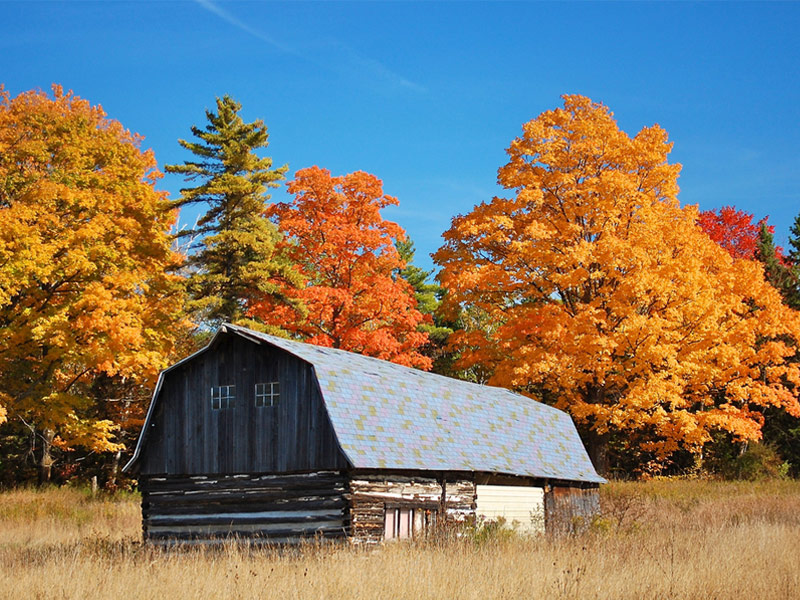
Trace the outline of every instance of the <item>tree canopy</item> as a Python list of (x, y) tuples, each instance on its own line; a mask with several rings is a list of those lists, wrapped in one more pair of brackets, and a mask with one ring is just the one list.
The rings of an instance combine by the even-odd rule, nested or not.
[(679, 206), (677, 179), (681, 166), (667, 162), (671, 144), (660, 126), (646, 127), (632, 138), (619, 129), (609, 109), (582, 96), (564, 96), (564, 107), (546, 112), (523, 126), (523, 134), (508, 147), (509, 162), (498, 171), (498, 182), (513, 194), (508, 198), (495, 198), (454, 219), (435, 258), (451, 313), (469, 307), (489, 325), (453, 334), (464, 367), (480, 364), (490, 371), (490, 384), (511, 387), (544, 399), (571, 413), (585, 433), (596, 466), (606, 471), (608, 442), (615, 437), (640, 446), (659, 467), (678, 449), (700, 452), (714, 430), (723, 430), (744, 441), (760, 437), (761, 413), (755, 408), (773, 404), (800, 415), (795, 389), (800, 380), (797, 366), (790, 362), (800, 330), (798, 315), (780, 303), (780, 296), (765, 281), (762, 267), (755, 261), (734, 259), (696, 226), (697, 209)]
[(115, 449), (114, 422), (96, 417), (95, 400), (89, 390), (96, 377), (121, 377), (151, 383), (158, 370), (164, 367), (176, 334), (182, 329), (182, 297), (172, 271), (181, 261), (172, 249), (168, 232), (175, 220), (164, 194), (153, 187), (160, 176), (152, 152), (140, 150), (141, 139), (106, 117), (104, 111), (54, 85), (52, 97), (34, 90), (12, 98), (0, 88), (0, 255), (0, 419), (22, 420), (41, 434), (45, 444), (81, 445), (96, 450)]
[(427, 334), (417, 329), (427, 319), (417, 308), (413, 288), (404, 279), (394, 276), (406, 267), (395, 246), (396, 241), (407, 239), (400, 225), (382, 218), (380, 209), (398, 203), (395, 198), (384, 194), (381, 180), (363, 171), (335, 177), (326, 169), (311, 167), (297, 172), (287, 190), (296, 197), (292, 202), (275, 204), (266, 210), (285, 236), (278, 247), (290, 260), (307, 285), (298, 289), (282, 286), (281, 293), (307, 309), (305, 316), (291, 307), (276, 302), (268, 296), (253, 305), (252, 315), (269, 325), (278, 326), (312, 343), (353, 351), (406, 365), (429, 369), (432, 362), (418, 351), (428, 340)]

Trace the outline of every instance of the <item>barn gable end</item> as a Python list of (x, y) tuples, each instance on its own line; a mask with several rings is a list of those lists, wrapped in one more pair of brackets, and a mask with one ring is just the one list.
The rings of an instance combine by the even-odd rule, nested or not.
[[(244, 473), (283, 473), (346, 469), (348, 462), (340, 450), (311, 365), (279, 348), (234, 335), (218, 335), (207, 349), (163, 373), (153, 403), (154, 412), (148, 417), (146, 442), (137, 448), (139, 471), (142, 475), (198, 475)], [(278, 396), (274, 406), (256, 406), (256, 385), (278, 382)], [(212, 388), (232, 386), (232, 407), (212, 408)]]

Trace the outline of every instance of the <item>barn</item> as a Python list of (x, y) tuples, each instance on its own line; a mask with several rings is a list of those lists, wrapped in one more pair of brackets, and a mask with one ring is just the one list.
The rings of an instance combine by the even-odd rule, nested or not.
[(276, 543), (292, 543), (305, 537), (344, 538), (359, 543), (423, 536), (439, 524), (474, 519), (502, 519), (522, 531), (568, 528), (597, 511), (599, 484), (604, 481), (594, 470), (570, 417), (564, 412), (503, 389), (460, 381), (348, 352), (287, 340), (231, 325), (223, 325), (205, 348), (161, 372), (133, 457), (124, 470), (137, 474), (142, 497), (144, 539), (153, 543), (208, 542), (231, 536)]

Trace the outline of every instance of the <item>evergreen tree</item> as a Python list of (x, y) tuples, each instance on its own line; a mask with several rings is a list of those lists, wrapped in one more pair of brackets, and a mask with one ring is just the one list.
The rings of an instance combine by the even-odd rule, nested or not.
[[(788, 265), (781, 259), (780, 252), (775, 246), (771, 229), (763, 222), (760, 227), (756, 258), (763, 263), (766, 278), (780, 293), (786, 305), (796, 310), (800, 309), (800, 290), (798, 274), (800, 270), (800, 214), (790, 229)], [(800, 437), (800, 420), (777, 407), (767, 407), (764, 411), (763, 442), (770, 447), (775, 449), (791, 468), (793, 476), (800, 474), (800, 447), (797, 442)], [(794, 357), (791, 362), (799, 360)]]
[(442, 290), (439, 285), (428, 283), (428, 279), (431, 273), (413, 264), (415, 250), (413, 241), (408, 238), (396, 240), (395, 246), (401, 259), (406, 266), (396, 274), (409, 283), (414, 290), (418, 308), (423, 314), (434, 315), (439, 303), (437, 296)]
[(766, 280), (776, 289), (780, 292), (785, 304), (796, 310), (800, 308), (800, 293), (798, 293), (797, 278), (794, 270), (783, 262), (780, 251), (775, 245), (771, 228), (762, 222), (760, 227), (756, 253), (756, 257), (763, 265)]
[(789, 242), (790, 250), (788, 254), (788, 258), (795, 269), (800, 265), (800, 213), (795, 218), (794, 222), (790, 230)]
[(196, 156), (197, 160), (166, 166), (167, 172), (185, 175), (188, 182), (199, 181), (199, 185), (182, 189), (180, 198), (171, 204), (176, 207), (201, 204), (209, 207), (192, 228), (183, 229), (177, 235), (179, 239), (188, 239), (188, 290), (191, 299), (188, 308), (200, 323), (213, 327), (225, 322), (246, 323), (248, 303), (254, 296), (279, 295), (275, 279), (282, 279), (298, 286), (298, 276), (286, 260), (276, 254), (275, 247), (280, 237), (278, 230), (263, 214), (270, 197), (266, 190), (278, 187), (288, 169), (287, 165), (272, 169), (272, 158), (258, 156), (255, 151), (268, 147), (268, 133), (262, 119), (246, 124), (239, 113), (242, 105), (226, 95), (216, 100), (217, 112), (206, 110), (208, 124), (203, 128), (192, 126), (191, 131), (197, 141), (179, 140), (180, 145)]
[(431, 358), (433, 362), (432, 371), (441, 374), (458, 377), (458, 373), (451, 367), (455, 356), (446, 348), (449, 337), (453, 332), (454, 324), (446, 322), (441, 316), (438, 311), (444, 291), (438, 284), (428, 283), (433, 271), (427, 271), (413, 264), (415, 253), (414, 243), (408, 236), (405, 239), (398, 239), (395, 244), (398, 253), (405, 264), (404, 268), (398, 271), (397, 276), (409, 283), (414, 290), (418, 310), (431, 318), (430, 322), (422, 323), (418, 326), (418, 330), (428, 334), (429, 342), (423, 349), (423, 354)]

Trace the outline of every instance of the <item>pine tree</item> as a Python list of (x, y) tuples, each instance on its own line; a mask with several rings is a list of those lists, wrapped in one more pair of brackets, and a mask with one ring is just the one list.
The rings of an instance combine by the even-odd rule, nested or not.
[(453, 332), (453, 323), (445, 322), (438, 311), (444, 291), (438, 284), (428, 282), (433, 271), (427, 271), (413, 264), (415, 253), (414, 243), (409, 237), (396, 240), (395, 246), (401, 259), (405, 263), (405, 267), (397, 272), (397, 276), (409, 283), (414, 290), (418, 310), (422, 313), (430, 316), (432, 322), (425, 322), (418, 325), (418, 330), (427, 334), (429, 341), (422, 351), (424, 355), (430, 357), (433, 362), (432, 370), (437, 373), (453, 376), (457, 374), (451, 366), (455, 359), (453, 353), (446, 348), (449, 337)]
[(800, 215), (799, 213), (790, 229), (789, 245), (790, 249), (788, 254), (788, 258), (793, 266), (796, 268), (800, 265)]
[[(781, 261), (775, 247), (771, 230), (763, 222), (761, 225), (756, 256), (764, 265), (765, 277), (780, 293), (786, 305), (796, 310), (800, 310), (800, 215), (798, 215), (790, 229), (788, 261)], [(794, 476), (800, 475), (800, 448), (797, 443), (800, 432), (800, 419), (774, 407), (769, 407), (764, 410), (763, 442), (777, 451), (790, 467)], [(792, 362), (798, 361), (797, 357), (792, 357)]]
[(401, 259), (405, 264), (404, 268), (398, 272), (398, 276), (408, 282), (414, 290), (418, 309), (424, 314), (434, 315), (439, 304), (437, 296), (441, 291), (440, 286), (427, 282), (432, 271), (427, 271), (413, 264), (415, 253), (414, 242), (408, 238), (396, 240), (395, 246)]
[(216, 100), (217, 112), (206, 110), (208, 124), (202, 129), (193, 125), (191, 131), (197, 141), (179, 140), (180, 145), (196, 156), (197, 160), (166, 166), (167, 172), (185, 175), (187, 181), (201, 180), (199, 185), (182, 189), (180, 198), (171, 204), (175, 208), (200, 204), (209, 206), (194, 227), (181, 230), (177, 235), (179, 239), (189, 239), (187, 266), (190, 274), (187, 283), (190, 299), (188, 308), (201, 324), (213, 327), (225, 322), (247, 323), (248, 302), (255, 296), (280, 295), (276, 280), (284, 280), (298, 286), (298, 276), (286, 260), (276, 254), (275, 248), (280, 236), (278, 230), (263, 214), (270, 197), (266, 190), (277, 187), (288, 169), (286, 165), (273, 169), (271, 158), (257, 156), (256, 150), (268, 147), (268, 133), (262, 119), (246, 124), (239, 113), (242, 105), (226, 95)]
[[(762, 221), (760, 227), (756, 253), (756, 257), (763, 265), (766, 280), (776, 289), (780, 292), (785, 304), (796, 310), (800, 308), (800, 293), (798, 292), (797, 277), (793, 269), (784, 263), (779, 248), (775, 247), (772, 229)], [(793, 248), (795, 242), (789, 241)], [(794, 233), (795, 226), (791, 229)]]

